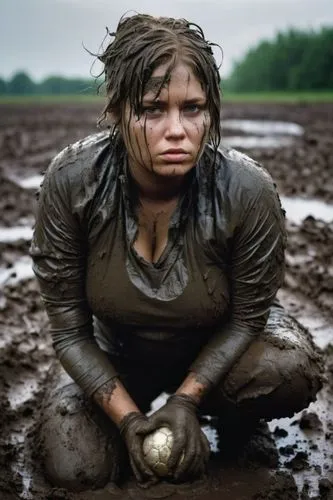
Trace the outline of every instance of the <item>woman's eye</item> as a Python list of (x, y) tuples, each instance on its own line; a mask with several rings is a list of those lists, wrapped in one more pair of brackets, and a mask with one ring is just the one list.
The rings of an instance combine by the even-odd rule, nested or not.
[(163, 112), (160, 106), (148, 106), (143, 108), (143, 112), (148, 115), (157, 115)]
[(189, 104), (184, 106), (183, 111), (187, 113), (193, 113), (193, 114), (197, 113), (200, 109), (200, 107), (196, 104)]

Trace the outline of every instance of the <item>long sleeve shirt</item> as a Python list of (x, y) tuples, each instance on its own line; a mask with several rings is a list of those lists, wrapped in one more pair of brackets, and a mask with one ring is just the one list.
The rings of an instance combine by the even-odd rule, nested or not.
[(274, 184), (269, 174), (257, 163), (245, 155), (232, 149), (221, 149), (216, 152), (207, 144), (200, 160), (187, 176), (187, 188), (170, 220), (167, 245), (156, 264), (147, 262), (133, 249), (138, 230), (135, 188), (127, 167), (127, 154), (120, 140), (103, 131), (68, 147), (56, 156), (47, 171), (40, 191), (34, 233), (30, 251), (48, 317), (55, 350), (64, 367), (89, 395), (117, 374), (107, 354), (136, 362), (160, 364), (167, 358), (169, 365), (183, 363), (211, 384), (217, 383), (228, 371), (252, 341), (265, 327), (270, 307), (283, 280), (285, 239), (284, 216)]

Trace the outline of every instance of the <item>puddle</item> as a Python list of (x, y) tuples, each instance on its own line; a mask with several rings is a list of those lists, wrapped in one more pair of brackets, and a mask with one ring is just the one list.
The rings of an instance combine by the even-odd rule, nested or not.
[(39, 385), (35, 375), (30, 376), (26, 376), (26, 378), (24, 381), (20, 381), (20, 384), (10, 388), (7, 394), (8, 399), (10, 403), (12, 409), (15, 410), (26, 402), (32, 399), (36, 393), (39, 387)]
[(16, 284), (21, 281), (29, 279), (34, 278), (34, 274), (32, 268), (32, 259), (28, 256), (23, 256), (22, 258), (18, 259), (12, 267), (8, 268), (0, 268), (0, 286), (8, 284)]
[(225, 146), (235, 148), (242, 148), (246, 149), (257, 148), (277, 148), (281, 146), (291, 146), (294, 142), (292, 138), (288, 137), (260, 136), (229, 136), (222, 139), (221, 143)]
[(28, 226), (17, 226), (13, 227), (0, 227), (0, 243), (13, 243), (22, 240), (28, 241), (31, 240), (33, 232), (32, 228)]
[(308, 484), (310, 491), (316, 491), (319, 479), (325, 477), (332, 479), (333, 474), (332, 465), (332, 450), (326, 436), (329, 431), (329, 425), (327, 422), (327, 416), (331, 413), (332, 408), (329, 402), (327, 394), (321, 392), (316, 401), (310, 404), (306, 412), (313, 412), (317, 415), (322, 426), (322, 429), (300, 429), (298, 423), (302, 416), (302, 412), (297, 413), (291, 418), (287, 418), (275, 419), (267, 423), (272, 434), (276, 428), (286, 431), (284, 435), (275, 435), (275, 439), (276, 445), (280, 452), (280, 459), (281, 467), (290, 472), (290, 461), (300, 453), (304, 454), (305, 459), (309, 466), (292, 471), (294, 478), (300, 492), (304, 484)]
[(16, 184), (25, 189), (38, 189), (42, 183), (43, 177), (42, 175), (37, 175), (30, 177), (21, 179), (17, 178), (12, 179)]
[(222, 121), (222, 129), (241, 131), (248, 134), (263, 135), (283, 135), (302, 136), (304, 132), (304, 128), (295, 123), (289, 122), (278, 121), (258, 120), (235, 120), (231, 119)]
[(329, 204), (319, 200), (311, 199), (307, 199), (296, 197), (288, 197), (282, 196), (280, 197), (283, 208), (286, 210), (286, 217), (291, 221), (299, 225), (306, 217), (310, 215), (317, 219), (323, 220), (323, 221), (328, 223), (333, 221), (333, 204)]
[(303, 136), (304, 128), (295, 123), (275, 121), (257, 120), (226, 120), (222, 122), (222, 129), (242, 132), (249, 135), (239, 135), (227, 136), (222, 139), (222, 145), (229, 147), (238, 147), (246, 149), (257, 148), (273, 148), (284, 147), (292, 145), (295, 137)]

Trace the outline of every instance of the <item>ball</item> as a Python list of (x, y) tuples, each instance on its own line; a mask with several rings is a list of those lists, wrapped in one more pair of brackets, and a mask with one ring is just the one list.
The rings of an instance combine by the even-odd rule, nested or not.
[[(145, 460), (155, 474), (160, 477), (168, 476), (170, 472), (167, 463), (170, 456), (174, 440), (172, 432), (168, 427), (161, 427), (144, 438), (143, 445), (143, 451)], [(182, 454), (180, 462), (185, 458)]]

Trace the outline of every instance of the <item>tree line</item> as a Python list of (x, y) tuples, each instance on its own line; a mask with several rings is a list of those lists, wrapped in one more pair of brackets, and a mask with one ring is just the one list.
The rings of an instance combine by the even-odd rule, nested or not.
[(38, 83), (33, 80), (29, 75), (29, 74), (23, 71), (19, 71), (7, 80), (0, 78), (0, 95), (62, 95), (71, 95), (75, 94), (80, 95), (92, 95), (97, 94), (99, 84), (97, 80), (93, 79), (68, 78), (60, 76), (51, 76)]
[(285, 32), (279, 32), (272, 41), (263, 40), (256, 46), (250, 49), (241, 60), (235, 63), (231, 74), (225, 83), (226, 89), (237, 92), (260, 91), (290, 91), (333, 90), (333, 27), (324, 27), (316, 31), (312, 30), (308, 31), (291, 29)]
[[(263, 40), (256, 46), (250, 49), (241, 60), (235, 63), (231, 75), (223, 83), (223, 90), (237, 92), (266, 91), (294, 91), (333, 90), (333, 27), (324, 27), (319, 30), (302, 30), (290, 29), (285, 32), (278, 32), (273, 40)], [(0, 95), (93, 95), (97, 93), (100, 81), (93, 79), (68, 78), (60, 76), (50, 76), (38, 84), (25, 71), (19, 71), (8, 80), (0, 78)]]

